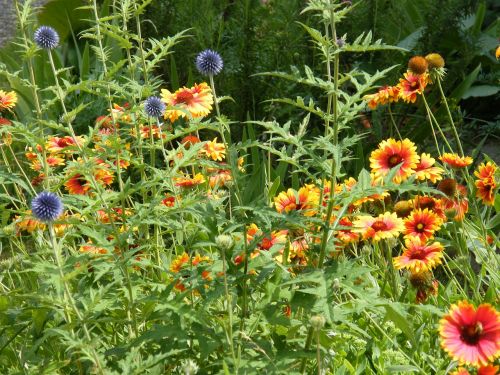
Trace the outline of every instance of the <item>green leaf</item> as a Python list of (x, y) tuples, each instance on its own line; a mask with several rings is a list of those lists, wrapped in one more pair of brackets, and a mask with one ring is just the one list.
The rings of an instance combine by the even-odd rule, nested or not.
[(497, 94), (500, 90), (500, 86), (484, 85), (476, 85), (478, 86), (473, 86), (468, 89), (462, 96), (462, 99), (466, 99), (470, 97), (485, 97)]

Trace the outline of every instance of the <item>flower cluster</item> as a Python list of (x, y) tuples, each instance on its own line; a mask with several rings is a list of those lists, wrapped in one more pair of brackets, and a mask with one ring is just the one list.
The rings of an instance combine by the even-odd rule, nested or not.
[(498, 169), (496, 165), (492, 162), (489, 161), (485, 163), (482, 163), (474, 173), (477, 178), (475, 185), (477, 189), (476, 194), (477, 197), (480, 198), (485, 205), (493, 205), (495, 201), (495, 193), (498, 186), (496, 178), (496, 174)]

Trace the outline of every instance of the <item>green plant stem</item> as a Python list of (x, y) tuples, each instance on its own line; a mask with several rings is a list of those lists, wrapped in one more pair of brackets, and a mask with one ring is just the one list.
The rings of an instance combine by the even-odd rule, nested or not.
[[(76, 305), (63, 272), (60, 256), (60, 248), (56, 240), (53, 225), (50, 221), (48, 224), (50, 242), (53, 252), (54, 259), (58, 270), (61, 282), (64, 290), (63, 295), (64, 299), (70, 306), (75, 314), (83, 329), (85, 337), (88, 342), (89, 347), (93, 357), (94, 363), (99, 373), (105, 375), (98, 355), (93, 346), (92, 339), (86, 323)], [(71, 318), (68, 313), (66, 316), (68, 323), (71, 323)], [(66, 306), (64, 310), (66, 311)]]
[(460, 154), (460, 156), (464, 157), (464, 152), (461, 143), (460, 138), (453, 120), (446, 97), (442, 88), (441, 81), (440, 77), (437, 78), (437, 83), (440, 93), (442, 99), (446, 109), (450, 123)]
[(321, 354), (320, 335), (321, 330), (316, 330), (316, 351), (317, 369), (317, 374), (320, 375), (322, 374), (321, 365)]
[(435, 124), (438, 130), (439, 131), (444, 142), (450, 151), (451, 152), (453, 152), (453, 149), (449, 143), (439, 124), (436, 119), (431, 110), (429, 106), (424, 93), (422, 93), (422, 96), (427, 113), (431, 122), (434, 121)]
[(226, 306), (228, 315), (229, 322), (227, 326), (228, 331), (227, 336), (228, 343), (230, 347), (231, 353), (234, 363), (236, 363), (236, 359), (233, 340), (233, 323), (232, 300), (230, 292), (229, 294), (229, 289), (227, 279), (227, 270), (226, 261), (225, 250), (221, 248), (220, 250), (222, 259), (223, 273), (224, 290), (226, 302)]
[(397, 125), (395, 122), (391, 108), (391, 104), (389, 102), (388, 107), (388, 111), (390, 118), (391, 127), (390, 128), (390, 136), (392, 139), (393, 135), (393, 129), (395, 130), (400, 140), (402, 140), (402, 137), (400, 133)]
[[(308, 351), (312, 342), (313, 337), (314, 333), (314, 328), (312, 327), (311, 326), (308, 330), (308, 332), (305, 345), (304, 347), (304, 351)], [(303, 358), (301, 362), (301, 364), (299, 372), (302, 374), (304, 374), (306, 369), (307, 362), (307, 358)]]

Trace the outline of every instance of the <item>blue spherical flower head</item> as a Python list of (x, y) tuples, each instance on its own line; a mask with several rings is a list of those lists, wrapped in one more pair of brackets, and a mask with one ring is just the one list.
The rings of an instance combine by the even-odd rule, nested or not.
[(149, 117), (153, 117), (157, 118), (162, 116), (164, 114), (166, 107), (166, 105), (159, 97), (151, 96), (145, 100), (144, 104), (144, 108), (145, 112)]
[(34, 36), (34, 40), (38, 47), (45, 49), (53, 49), (57, 47), (59, 43), (59, 36), (57, 32), (54, 28), (47, 26), (41, 26), (35, 31)]
[(51, 192), (41, 192), (32, 200), (31, 207), (33, 216), (38, 219), (44, 222), (50, 222), (56, 220), (63, 212), (63, 204), (60, 198), (55, 194)]
[(201, 74), (209, 76), (210, 75), (217, 75), (222, 71), (223, 67), (223, 61), (220, 55), (216, 52), (210, 49), (207, 49), (198, 54), (196, 61), (196, 65), (197, 69)]

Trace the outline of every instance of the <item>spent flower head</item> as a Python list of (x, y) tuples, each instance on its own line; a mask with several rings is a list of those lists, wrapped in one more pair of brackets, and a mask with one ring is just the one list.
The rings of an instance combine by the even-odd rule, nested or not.
[(32, 213), (34, 217), (42, 221), (46, 222), (50, 222), (56, 220), (63, 212), (63, 204), (60, 198), (55, 193), (49, 192), (44, 191), (39, 194), (32, 200), (31, 207)]
[(207, 49), (198, 54), (196, 58), (196, 66), (198, 71), (202, 74), (207, 76), (219, 74), (223, 68), (223, 61), (219, 53), (210, 49)]
[(56, 30), (49, 26), (41, 26), (35, 31), (34, 36), (34, 40), (38, 47), (44, 49), (53, 49), (57, 47), (60, 39), (58, 34)]

